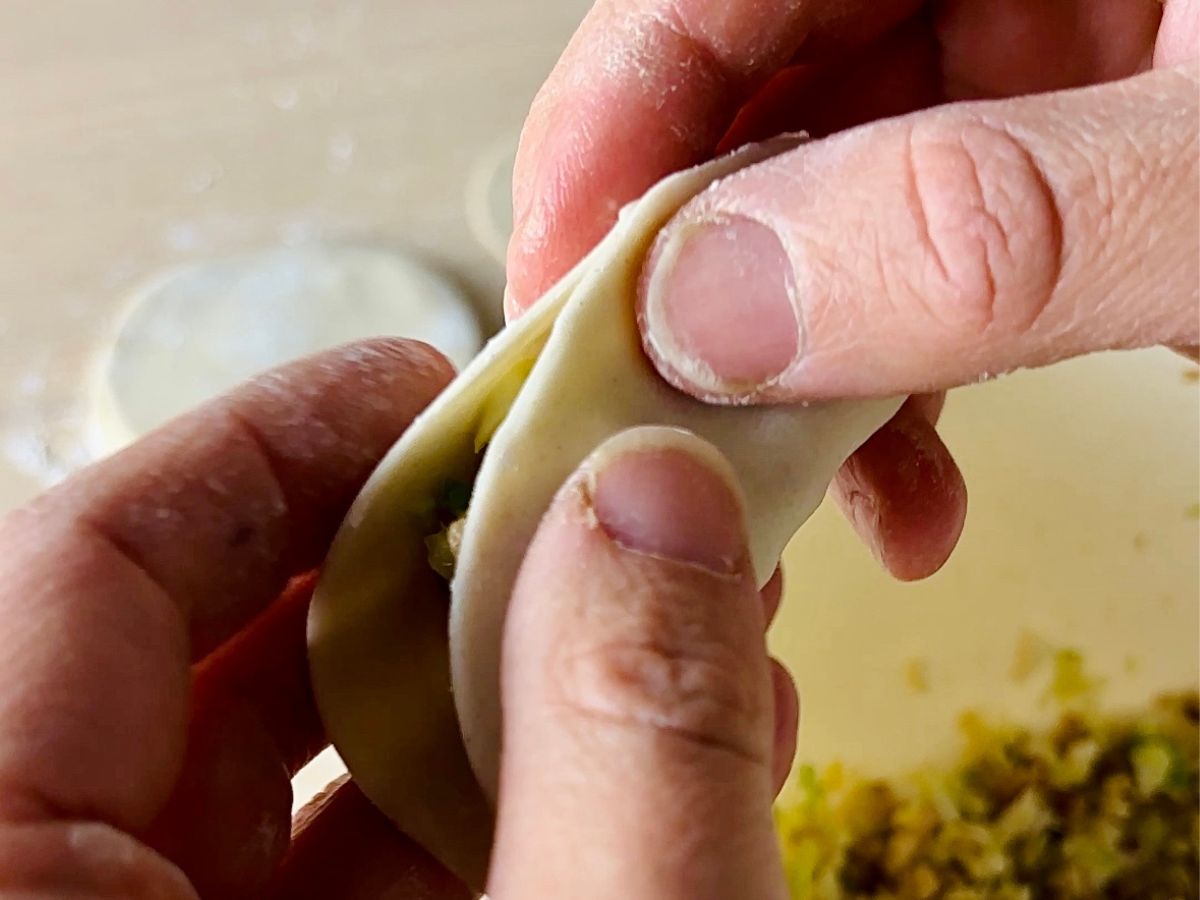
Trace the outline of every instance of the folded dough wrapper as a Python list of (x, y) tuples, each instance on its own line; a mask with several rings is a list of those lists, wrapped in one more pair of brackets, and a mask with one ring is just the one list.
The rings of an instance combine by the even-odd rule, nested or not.
[[(787, 541), (817, 507), (840, 463), (899, 408), (901, 398), (794, 406), (720, 407), (702, 403), (665, 384), (643, 353), (635, 313), (636, 286), (644, 258), (656, 234), (679, 207), (717, 180), (735, 176), (739, 169), (797, 146), (798, 138), (784, 138), (747, 148), (664, 180), (623, 210), (613, 231), (520, 319), (501, 332), (404, 434), (368, 480), (331, 547), (311, 608), (308, 631), (310, 666), (315, 697), (329, 737), (363, 792), (398, 825), (476, 889), (483, 889), (493, 826), (501, 727), (499, 692), (500, 643), (509, 597), (526, 548), (555, 493), (582, 461), (605, 440), (634, 426), (655, 425), (687, 429), (710, 442), (725, 455), (738, 477), (745, 501), (753, 564), (760, 584), (768, 580)], [(450, 481), (474, 482), (450, 590), (429, 565), (426, 539), (440, 531), (435, 498)]]

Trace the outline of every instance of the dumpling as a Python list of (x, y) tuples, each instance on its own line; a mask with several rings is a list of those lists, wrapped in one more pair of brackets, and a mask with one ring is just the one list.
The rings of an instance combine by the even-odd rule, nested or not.
[[(797, 144), (789, 137), (748, 148), (666, 179), (624, 210), (611, 233), (520, 320), (499, 334), (392, 448), (357, 498), (330, 551), (311, 607), (308, 634), (312, 685), (328, 735), (363, 791), (381, 810), (470, 884), (481, 889), (486, 873), (498, 776), (501, 725), (499, 687), (500, 645), (509, 596), (526, 548), (555, 493), (575, 468), (604, 440), (633, 426), (664, 425), (691, 430), (721, 449), (740, 479), (746, 502), (753, 562), (761, 585), (769, 578), (787, 541), (815, 509), (840, 463), (898, 409), (902, 398), (792, 406), (730, 408), (707, 405), (677, 391), (660, 378), (642, 352), (634, 303), (641, 264), (657, 231), (683, 203), (718, 179)], [(433, 584), (449, 576), (449, 595)]]

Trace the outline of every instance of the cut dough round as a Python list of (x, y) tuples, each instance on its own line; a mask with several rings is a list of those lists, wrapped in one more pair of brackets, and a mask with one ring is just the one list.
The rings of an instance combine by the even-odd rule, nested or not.
[(158, 425), (268, 368), (348, 341), (383, 335), (411, 337), (431, 343), (461, 368), (477, 353), (482, 341), (479, 324), (466, 297), (450, 281), (407, 255), (378, 247), (320, 244), (241, 255), (170, 270), (134, 292), (117, 324), (116, 334), (101, 356), (93, 380), (93, 442), (99, 456), (115, 451)]

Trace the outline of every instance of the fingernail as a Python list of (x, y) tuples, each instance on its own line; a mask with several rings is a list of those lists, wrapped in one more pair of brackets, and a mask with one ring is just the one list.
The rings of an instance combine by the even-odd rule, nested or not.
[(601, 528), (612, 541), (634, 552), (691, 564), (722, 574), (741, 572), (747, 555), (744, 533), (742, 506), (731, 468), (715, 449), (689, 433), (671, 429), (653, 428), (630, 431), (606, 444), (591, 460), (590, 492), (593, 511)]
[(645, 335), (652, 354), (675, 371), (682, 380), (705, 393), (728, 396), (749, 394), (771, 383), (792, 366), (800, 352), (800, 324), (797, 312), (795, 279), (792, 263), (776, 233), (761, 223), (742, 217), (732, 217), (670, 226), (660, 236), (650, 256), (641, 284)]

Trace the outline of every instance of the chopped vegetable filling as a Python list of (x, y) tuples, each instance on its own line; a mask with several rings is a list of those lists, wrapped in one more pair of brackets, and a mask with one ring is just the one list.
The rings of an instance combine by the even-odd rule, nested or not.
[[(798, 900), (1018, 900), (1094, 898), (1161, 900), (1196, 897), (1200, 792), (1198, 774), (1200, 699), (1195, 691), (1161, 698), (1140, 716), (1120, 718), (1065, 712), (1055, 727), (1044, 732), (986, 726), (977, 716), (964, 717), (967, 746), (957, 766), (910, 781), (854, 780), (835, 766), (819, 775), (810, 766), (799, 773), (796, 790), (776, 808), (792, 896)], [(1084, 681), (1078, 659), (1060, 659), (1054, 687), (1072, 695)]]
[(435, 501), (435, 514), (440, 525), (439, 530), (426, 538), (427, 558), (431, 567), (447, 581), (452, 580), (461, 545), (472, 488), (470, 484), (455, 480), (449, 480), (442, 487)]

